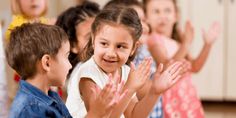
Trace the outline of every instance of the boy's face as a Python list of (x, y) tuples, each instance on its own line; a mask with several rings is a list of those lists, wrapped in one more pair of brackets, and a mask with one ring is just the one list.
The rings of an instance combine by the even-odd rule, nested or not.
[(106, 73), (112, 73), (114, 74), (120, 67), (126, 63), (130, 55), (132, 54), (134, 49), (133, 48), (134, 42), (129, 32), (124, 26), (112, 25), (103, 25), (105, 26), (101, 26), (100, 31), (97, 32), (96, 35), (93, 40), (94, 40), (93, 44), (94, 52), (94, 59), (97, 65)]
[(50, 64), (52, 65), (50, 65), (49, 80), (51, 85), (54, 86), (63, 86), (65, 83), (65, 81), (67, 77), (67, 75), (72, 66), (71, 65), (68, 59), (69, 54), (70, 50), (70, 46), (69, 41), (65, 41), (67, 42), (63, 42), (61, 47), (58, 52), (58, 53), (55, 58), (53, 58)]

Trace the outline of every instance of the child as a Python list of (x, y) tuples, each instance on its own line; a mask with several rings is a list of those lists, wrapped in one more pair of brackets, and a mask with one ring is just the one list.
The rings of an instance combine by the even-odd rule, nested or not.
[(108, 74), (114, 76), (118, 74), (120, 76), (120, 80), (111, 80), (115, 83), (119, 83), (121, 81), (125, 81), (125, 85), (123, 91), (127, 89), (128, 91), (127, 95), (118, 104), (114, 106), (114, 110), (112, 112), (106, 113), (106, 117), (142, 117), (140, 118), (147, 117), (152, 109), (158, 98), (161, 93), (170, 87), (178, 80), (181, 69), (181, 63), (177, 62), (172, 65), (160, 75), (159, 72), (162, 71), (161, 65), (158, 71), (154, 76), (153, 82), (149, 90), (145, 96), (140, 100), (138, 100), (135, 94), (145, 83), (150, 74), (151, 59), (147, 58), (135, 69), (134, 65), (131, 62), (131, 69), (125, 64), (130, 62), (134, 58), (136, 49), (138, 45), (138, 39), (140, 38), (142, 31), (142, 26), (139, 19), (137, 13), (133, 9), (129, 8), (117, 7), (102, 10), (100, 14), (97, 15), (92, 25), (92, 41), (89, 42), (87, 51), (90, 53), (93, 52), (93, 56), (87, 61), (80, 66), (77, 73), (71, 78), (71, 84), (68, 84), (72, 91), (69, 91), (68, 96), (66, 103), (69, 110), (73, 117), (82, 117), (92, 108), (88, 106), (94, 101), (93, 94), (89, 92), (89, 88), (94, 86), (98, 86), (102, 89), (108, 80)]
[[(20, 26), (24, 23), (26, 23), (30, 22), (30, 23), (34, 22), (38, 22), (47, 23), (48, 21), (47, 19), (43, 17), (46, 14), (47, 10), (47, 0), (11, 0), (11, 10), (13, 15), (12, 20), (5, 33), (5, 37), (7, 44), (9, 41), (11, 32), (15, 27)], [(13, 79), (15, 80), (10, 79), (9, 83), (10, 87), (9, 87), (11, 92), (9, 92), (10, 98), (13, 99), (16, 93), (16, 91), (18, 87), (18, 83), (20, 79), (20, 77), (15, 71), (14, 74)]]
[[(120, 5), (132, 8), (137, 12), (141, 22), (143, 31), (142, 34), (142, 35), (139, 40), (140, 40), (140, 45), (137, 51), (137, 53), (134, 59), (134, 61), (135, 65), (136, 65), (140, 64), (145, 57), (150, 57), (151, 55), (146, 44), (147, 37), (148, 38), (150, 38), (149, 33), (150, 33), (150, 29), (147, 23), (146, 22), (145, 14), (144, 13), (142, 4), (139, 1), (135, 0), (110, 0), (105, 6), (105, 8), (109, 7), (113, 7), (115, 5)], [(149, 115), (150, 118), (161, 118), (163, 117), (161, 95), (155, 106), (153, 110)], [(156, 63), (152, 63), (151, 68), (151, 77), (152, 79), (154, 72), (155, 74), (156, 68)], [(142, 98), (144, 96), (142, 90), (140, 90), (137, 95), (138, 98)], [(146, 84), (144, 88), (149, 87), (149, 84)]]
[(47, 19), (43, 17), (46, 14), (47, 10), (47, 1), (45, 0), (39, 0), (35, 1), (29, 0), (11, 0), (11, 9), (13, 14), (13, 18), (12, 21), (9, 26), (7, 31), (6, 32), (6, 40), (8, 41), (10, 36), (11, 30), (12, 30), (17, 26), (19, 26), (23, 24), (23, 23), (32, 22), (38, 22), (47, 23)]
[[(157, 53), (155, 54), (159, 55), (154, 58), (160, 63), (166, 63), (173, 59), (177, 60), (184, 59), (190, 62), (192, 67), (189, 73), (182, 77), (184, 78), (169, 90), (163, 94), (163, 98), (164, 116), (168, 118), (171, 117), (195, 117), (200, 118), (204, 117), (203, 109), (200, 101), (197, 95), (196, 90), (192, 83), (191, 78), (191, 72), (198, 72), (203, 66), (208, 56), (213, 43), (217, 37), (219, 33), (219, 28), (218, 24), (213, 25), (208, 32), (204, 33), (203, 36), (205, 43), (203, 48), (198, 57), (195, 59), (192, 58), (189, 53), (189, 49), (192, 42), (193, 36), (193, 28), (189, 22), (186, 23), (185, 30), (184, 32), (177, 30), (178, 11), (177, 6), (176, 0), (144, 0), (146, 11), (147, 20), (150, 24), (153, 32), (152, 33), (156, 35), (163, 35), (163, 37), (169, 37), (167, 38), (161, 38), (150, 40), (148, 40), (148, 45), (151, 47), (152, 53)], [(168, 38), (174, 38), (172, 39)]]
[(100, 12), (99, 6), (98, 4), (93, 2), (86, 1), (82, 3), (82, 4), (75, 7), (72, 7), (68, 9), (59, 15), (58, 19), (57, 17), (56, 25), (64, 29), (64, 30), (67, 34), (69, 38), (70, 44), (71, 46), (69, 59), (72, 65), (72, 70), (79, 62), (83, 61), (83, 55), (87, 55), (85, 54), (84, 53), (84, 49), (89, 40), (91, 31), (91, 25), (93, 21), (95, 16)]
[[(6, 54), (7, 60), (9, 64), (15, 71), (19, 73), (22, 78), (20, 81), (20, 87), (18, 92), (12, 104), (10, 115), (11, 118), (39, 117), (45, 118), (48, 117), (59, 118), (63, 117), (70, 118), (71, 116), (63, 102), (57, 94), (49, 89), (52, 86), (57, 86), (59, 87), (64, 85), (71, 65), (68, 59), (69, 54), (70, 46), (67, 35), (63, 30), (56, 26), (46, 25), (38, 23), (33, 23), (31, 24), (27, 23), (13, 30), (10, 37), (9, 43), (6, 50)], [(100, 117), (104, 110), (108, 108), (111, 110), (114, 105), (121, 99), (123, 95), (118, 94), (113, 83), (109, 82), (103, 90), (98, 90), (94, 88), (89, 88), (98, 93), (98, 96), (95, 96), (95, 102), (90, 104), (94, 108), (89, 111), (87, 115), (88, 118), (93, 117)], [(99, 106), (102, 109), (98, 109)]]

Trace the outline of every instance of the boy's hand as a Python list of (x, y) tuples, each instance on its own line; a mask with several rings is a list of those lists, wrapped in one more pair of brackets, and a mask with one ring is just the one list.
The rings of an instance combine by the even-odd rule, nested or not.
[(152, 61), (152, 59), (150, 58), (145, 58), (138, 66), (135, 70), (135, 66), (134, 65), (131, 61), (131, 68), (128, 79), (125, 86), (130, 90), (135, 91), (136, 91), (141, 88), (145, 84), (146, 80), (150, 78), (150, 69)]
[(174, 62), (174, 63), (167, 67), (167, 69), (162, 72), (163, 68), (163, 64), (161, 64), (159, 65), (157, 70), (154, 76), (151, 89), (150, 90), (154, 91), (154, 93), (159, 95), (168, 89), (172, 86), (179, 80), (181, 76), (180, 74), (183, 68), (182, 67), (182, 62)]
[[(114, 106), (127, 94), (127, 90), (125, 90), (121, 95), (121, 91), (124, 85), (124, 83), (122, 80), (120, 83), (118, 82), (119, 78), (118, 76), (114, 77), (115, 82), (111, 81), (113, 80), (111, 74), (109, 76), (109, 83), (107, 83), (105, 87), (101, 90), (98, 86), (96, 86), (93, 88), (91, 88), (93, 93), (93, 97), (95, 97), (95, 101), (90, 105), (90, 109), (91, 108), (89, 112), (91, 112), (91, 115), (98, 117), (100, 117), (109, 116), (112, 111)], [(116, 83), (117, 82), (119, 83)]]

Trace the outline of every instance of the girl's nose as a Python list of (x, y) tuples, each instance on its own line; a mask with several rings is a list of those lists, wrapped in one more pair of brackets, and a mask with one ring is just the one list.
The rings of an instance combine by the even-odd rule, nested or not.
[(116, 54), (115, 49), (109, 49), (107, 52), (107, 56), (110, 58), (112, 58), (116, 57)]

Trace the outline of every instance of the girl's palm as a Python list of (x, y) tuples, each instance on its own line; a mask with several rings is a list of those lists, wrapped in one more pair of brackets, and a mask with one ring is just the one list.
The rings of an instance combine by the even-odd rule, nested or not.
[(159, 94), (163, 93), (165, 91), (175, 84), (180, 78), (181, 76), (180, 77), (180, 73), (182, 70), (182, 63), (180, 62), (176, 62), (167, 67), (167, 69), (162, 72), (163, 68), (163, 64), (160, 64), (158, 67), (157, 71), (154, 76), (153, 83), (153, 87), (156, 93)]
[(218, 38), (220, 30), (220, 26), (219, 23), (216, 22), (212, 24), (212, 25), (207, 32), (203, 29), (202, 31), (204, 42), (205, 40), (205, 44), (213, 44), (214, 41)]
[(133, 63), (131, 63), (131, 68), (128, 79), (126, 83), (128, 87), (128, 89), (136, 91), (137, 90), (141, 88), (141, 86), (142, 88), (148, 78), (150, 78), (150, 72), (151, 62), (151, 58), (145, 58), (138, 66), (136, 69)]

